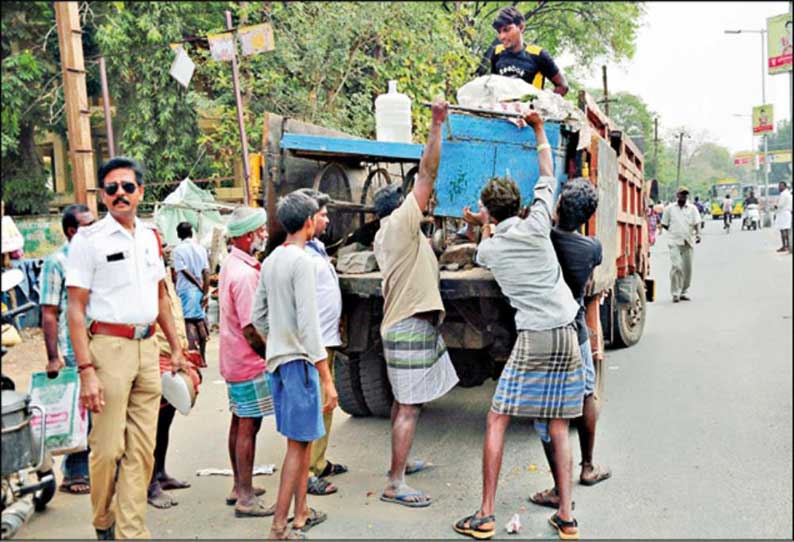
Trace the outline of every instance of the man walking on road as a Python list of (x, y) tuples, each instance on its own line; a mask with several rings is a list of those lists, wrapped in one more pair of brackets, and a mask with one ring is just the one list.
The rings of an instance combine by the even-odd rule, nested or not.
[[(303, 193), (314, 199), (319, 209), (314, 215), (315, 227), (314, 237), (306, 243), (306, 252), (311, 256), (317, 267), (317, 302), (322, 336), (327, 355), (328, 367), (333, 380), (334, 374), (334, 361), (336, 349), (341, 345), (340, 328), (340, 321), (342, 310), (342, 299), (338, 276), (320, 238), (324, 233), (329, 223), (328, 210), (327, 206), (331, 198), (326, 194), (309, 189), (302, 189), (297, 192)], [(326, 477), (342, 474), (349, 470), (345, 465), (333, 463), (325, 458), (333, 417), (333, 411), (323, 414), (325, 436), (312, 443), (309, 468), (308, 493), (314, 495), (326, 495), (334, 493), (338, 490)]]
[[(579, 483), (590, 487), (612, 476), (610, 470), (592, 462), (598, 412), (594, 397), (596, 376), (589, 331), (585, 318), (585, 291), (595, 268), (602, 262), (602, 245), (595, 237), (587, 237), (578, 232), (579, 228), (590, 219), (598, 206), (598, 195), (592, 184), (585, 179), (576, 179), (565, 182), (555, 210), (557, 226), (551, 230), (551, 238), (565, 281), (580, 307), (576, 317), (577, 336), (585, 377), (583, 416), (574, 422), (577, 427), (582, 458)], [(554, 508), (559, 507), (559, 492), (557, 486), (529, 497), (533, 503)], [(554, 452), (550, 441), (543, 440), (543, 448), (550, 465), (554, 463)]]
[(71, 242), (66, 268), (68, 295), (69, 330), (80, 375), (81, 402), (94, 414), (89, 438), (91, 493), (94, 526), (99, 539), (146, 539), (150, 536), (145, 524), (148, 485), (153, 466), (157, 415), (161, 393), (157, 343), (154, 337), (155, 320), (162, 328), (172, 351), (172, 372), (184, 366), (184, 355), (175, 327), (163, 281), (166, 273), (157, 234), (136, 217), (136, 210), (144, 194), (142, 167), (134, 160), (116, 156), (101, 166), (98, 177), (103, 202), (110, 211), (107, 216), (92, 226), (80, 229)]
[(554, 176), (551, 149), (545, 133), (543, 121), (537, 112), (530, 112), (524, 119), (535, 131), (540, 177), (535, 187), (533, 201), (527, 219), (518, 218), (521, 198), (516, 182), (505, 178), (492, 178), (481, 193), (481, 211), (475, 214), (464, 208), (464, 217), (468, 223), (478, 223), (483, 226), (482, 239), (477, 252), (477, 263), (491, 270), (503, 293), (517, 311), (515, 317), (518, 336), (512, 352), (499, 380), (488, 415), (483, 455), (483, 491), (480, 509), (452, 525), (455, 531), (479, 539), (492, 538), (496, 533), (495, 500), (504, 447), (504, 438), (511, 416), (535, 418), (535, 426), (543, 440), (551, 440), (554, 457), (551, 467), (559, 494), (559, 509), (549, 520), (561, 539), (578, 538), (578, 525), (572, 514), (572, 458), (568, 432), (569, 420), (582, 415), (584, 392), (584, 374), (574, 323), (579, 307), (563, 277), (550, 236), (552, 227), (552, 204), (557, 182)]
[(380, 226), (374, 241), (374, 252), (383, 276), (384, 317), (380, 328), (388, 376), (394, 397), (391, 418), (391, 464), (388, 480), (380, 500), (410, 507), (423, 507), (431, 505), (431, 496), (404, 484), (406, 466), (422, 404), (440, 398), (457, 384), (458, 378), (439, 330), (445, 313), (439, 289), (440, 276), (437, 258), (421, 229), (421, 222), (433, 191), (441, 153), (441, 127), (447, 115), (447, 102), (436, 101), (432, 106), (432, 122), (414, 187), (404, 199), (399, 185), (389, 185), (376, 192), (374, 203)]
[(785, 182), (779, 182), (780, 193), (776, 208), (775, 226), (780, 232), (782, 245), (776, 252), (792, 252), (791, 241), (792, 215), (792, 194)]
[(205, 311), (209, 286), (209, 264), (206, 250), (193, 239), (193, 232), (192, 225), (188, 222), (183, 222), (177, 225), (177, 232), (180, 242), (173, 250), (172, 255), (173, 270), (176, 275), (175, 281), (176, 287), (182, 306), (188, 340), (189, 348), (200, 352), (204, 361), (206, 353), (206, 344), (209, 334)]
[[(88, 206), (82, 205), (70, 205), (64, 211), (62, 218), (62, 228), (68, 242), (45, 260), (39, 279), (40, 290), (40, 302), (42, 309), (42, 329), (48, 357), (47, 372), (49, 376), (55, 377), (63, 366), (76, 367), (76, 360), (69, 336), (67, 310), (68, 295), (65, 279), (65, 266), (68, 254), (69, 244), (79, 228), (89, 226), (96, 221)], [(89, 449), (81, 452), (66, 455), (62, 461), (63, 479), (60, 489), (65, 492), (75, 494), (86, 494), (90, 492), (89, 475)]]
[(674, 304), (680, 301), (689, 301), (688, 291), (691, 286), (694, 245), (700, 242), (700, 218), (696, 208), (687, 201), (689, 193), (688, 188), (681, 186), (677, 192), (677, 202), (669, 204), (665, 209), (662, 218), (661, 224), (664, 229), (669, 231), (668, 244), (670, 252), (671, 268), (670, 276), (671, 292)]
[[(306, 243), (315, 236), (314, 217), (319, 210), (316, 202), (304, 193), (291, 193), (280, 201), (277, 208), (278, 219), (287, 233), (286, 241), (265, 259), (250, 318), (267, 343), (268, 374), (273, 394), (277, 431), (287, 438), (287, 451), (284, 459), (274, 517), (269, 535), (270, 539), (300, 539), (304, 532), (327, 519), (326, 514), (308, 507), (306, 500), (311, 444), (325, 435), (322, 414), (331, 412), (336, 407), (338, 398), (324, 348), (317, 305), (316, 286), (317, 266), (306, 250)], [(290, 506), (294, 501), (294, 517), (291, 530), (287, 525)]]
[(235, 517), (260, 517), (272, 515), (273, 509), (265, 506), (258, 496), (264, 494), (264, 488), (255, 488), (252, 483), (257, 436), (263, 417), (273, 413), (272, 397), (266, 373), (265, 344), (255, 329), (251, 316), (251, 309), (259, 280), (261, 265), (253, 255), (266, 241), (266, 214), (264, 210), (239, 206), (233, 213), (227, 227), (227, 235), (231, 240), (232, 248), (222, 266), (219, 277), (220, 335), (219, 353), (220, 371), (227, 384), (228, 399), (232, 416), (228, 439), (228, 447), (234, 478), (234, 486), (225, 503), (235, 506)]

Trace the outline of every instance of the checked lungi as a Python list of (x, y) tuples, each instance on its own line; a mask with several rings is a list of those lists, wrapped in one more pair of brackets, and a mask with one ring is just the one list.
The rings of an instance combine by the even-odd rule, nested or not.
[(545, 419), (581, 417), (584, 397), (584, 374), (575, 325), (571, 325), (544, 331), (520, 330), (510, 357), (499, 379), (490, 410), (498, 414)]
[(274, 413), (272, 395), (266, 371), (249, 380), (240, 382), (227, 382), (227, 388), (230, 410), (235, 416), (242, 418), (260, 418)]
[(409, 317), (397, 323), (384, 332), (382, 337), (389, 381), (395, 398), (398, 403), (409, 405), (425, 403), (443, 396), (457, 384), (458, 378), (450, 358), (445, 344), (437, 328), (427, 321), (419, 318)]

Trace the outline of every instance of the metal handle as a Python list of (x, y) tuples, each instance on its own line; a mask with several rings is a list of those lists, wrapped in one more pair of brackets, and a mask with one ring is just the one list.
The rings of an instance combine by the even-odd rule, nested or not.
[(27, 418), (18, 424), (10, 427), (4, 427), (0, 433), (5, 434), (9, 433), (14, 432), (25, 427), (26, 426), (30, 423), (30, 418)]
[(39, 455), (38, 460), (33, 470), (37, 470), (43, 465), (45, 454), (46, 432), (46, 410), (42, 406), (34, 404), (30, 406), (30, 411), (37, 410), (40, 412), (40, 438)]

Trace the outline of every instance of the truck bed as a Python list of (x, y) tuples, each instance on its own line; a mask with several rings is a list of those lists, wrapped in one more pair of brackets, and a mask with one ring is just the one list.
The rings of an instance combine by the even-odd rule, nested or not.
[[(490, 298), (501, 298), (503, 295), (491, 272), (483, 268), (475, 267), (471, 269), (455, 271), (441, 271), (440, 290), (443, 299)], [(355, 295), (361, 297), (382, 297), (381, 285), (382, 281), (382, 275), (379, 271), (362, 274), (340, 274), (339, 277), (342, 293), (348, 295)]]

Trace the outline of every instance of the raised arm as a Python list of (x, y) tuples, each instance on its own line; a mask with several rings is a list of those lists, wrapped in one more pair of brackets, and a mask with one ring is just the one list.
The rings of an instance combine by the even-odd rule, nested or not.
[(445, 101), (437, 100), (431, 105), (432, 115), (432, 120), (429, 135), (420, 161), (418, 174), (412, 191), (419, 207), (422, 212), (426, 211), (434, 186), (440, 161), (442, 124), (446, 118), (449, 104)]

